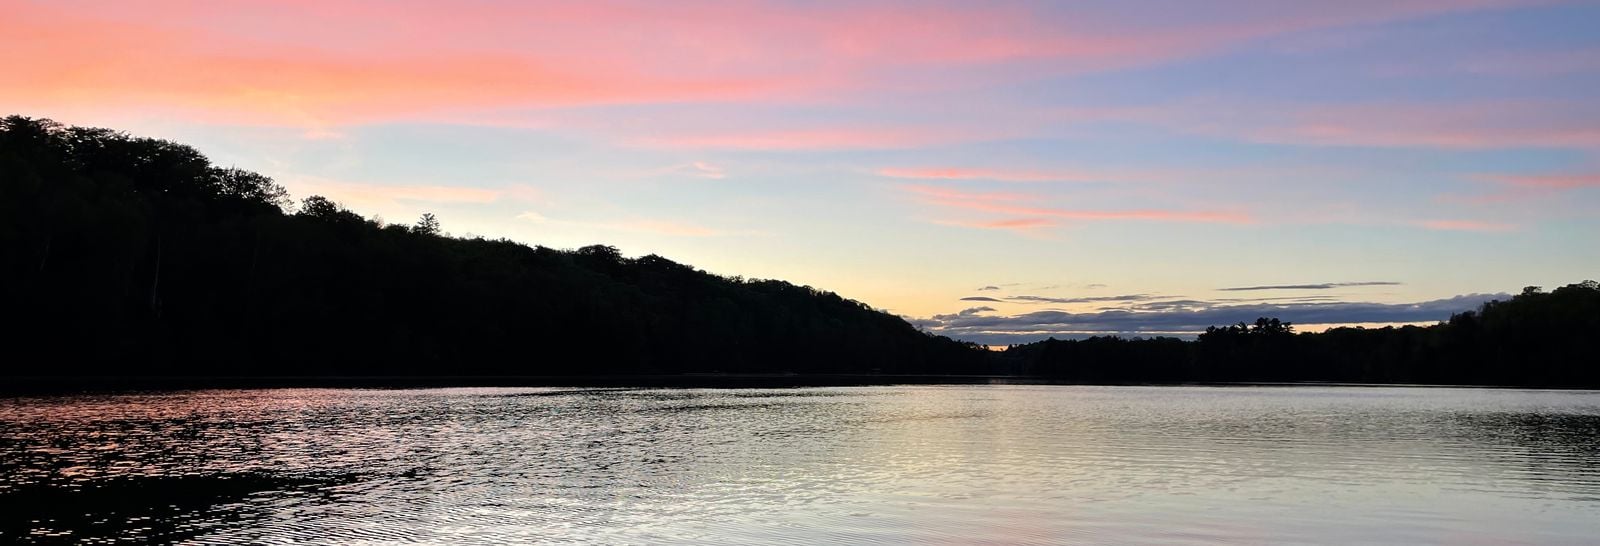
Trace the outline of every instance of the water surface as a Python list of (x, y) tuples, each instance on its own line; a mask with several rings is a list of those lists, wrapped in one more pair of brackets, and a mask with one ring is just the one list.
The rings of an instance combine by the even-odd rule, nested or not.
[(1600, 538), (1600, 392), (1339, 387), (1086, 387), (997, 385), (705, 390), (558, 389), (252, 390), (0, 398), (0, 542), (47, 543), (179, 542), (201, 544), (280, 543), (382, 544), (621, 543), (1348, 543), (1586, 543)]

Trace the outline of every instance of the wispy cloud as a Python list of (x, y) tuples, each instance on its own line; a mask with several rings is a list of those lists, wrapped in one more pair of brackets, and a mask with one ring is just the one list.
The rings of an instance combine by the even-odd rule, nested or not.
[(1600, 173), (1581, 172), (1577, 173), (1506, 174), (1502, 173), (1476, 175), (1471, 178), (1492, 184), (1492, 191), (1476, 194), (1448, 194), (1440, 196), (1440, 200), (1446, 202), (1458, 202), (1479, 205), (1490, 205), (1558, 196), (1574, 190), (1590, 188), (1600, 188)]
[(1358, 107), (1319, 107), (1305, 112), (1300, 123), (1292, 126), (1268, 129), (1259, 134), (1266, 139), (1321, 144), (1393, 147), (1424, 147), (1478, 149), (1532, 147), (1570, 148), (1600, 148), (1600, 128), (1595, 127), (1596, 117), (1574, 115), (1582, 110), (1563, 103), (1479, 103), (1462, 105), (1436, 104), (1374, 105)]
[(954, 314), (936, 315), (934, 318), (942, 320), (947, 320), (979, 315), (981, 313), (997, 311), (994, 308), (985, 306), (978, 306), (964, 309)]
[(1028, 194), (1009, 192), (973, 192), (944, 187), (912, 184), (900, 185), (901, 190), (932, 200), (947, 201), (1016, 201), (1033, 199), (1036, 197)]
[(1042, 182), (1063, 181), (1078, 182), (1101, 181), (1106, 180), (1108, 176), (1081, 172), (1018, 170), (986, 169), (950, 167), (899, 167), (878, 169), (877, 175), (892, 178), (924, 180), (983, 180), (1013, 182)]
[(792, 129), (776, 128), (732, 129), (711, 130), (687, 128), (663, 134), (625, 138), (623, 142), (635, 146), (650, 148), (718, 150), (815, 151), (871, 149), (904, 149), (984, 140), (985, 134), (953, 128), (918, 126), (869, 126), (840, 125), (828, 127)]
[(1182, 300), (1165, 307), (1142, 310), (1117, 309), (1078, 313), (1062, 311), (1040, 311), (1014, 315), (942, 315), (913, 321), (919, 326), (933, 332), (965, 340), (988, 344), (1026, 343), (1050, 337), (1075, 338), (1093, 335), (1193, 335), (1211, 326), (1253, 321), (1260, 317), (1275, 317), (1301, 325), (1372, 323), (1409, 323), (1446, 320), (1452, 314), (1473, 309), (1489, 300), (1509, 298), (1507, 294), (1472, 294), (1437, 300), (1397, 304), (1358, 302), (1321, 302), (1231, 305), (1199, 300)]
[(1488, 233), (1501, 233), (1518, 230), (1516, 225), (1507, 223), (1471, 220), (1425, 220), (1416, 222), (1415, 225), (1431, 230), (1442, 231), (1462, 231)]
[(660, 173), (670, 173), (681, 174), (705, 179), (720, 180), (726, 178), (726, 172), (724, 168), (706, 161), (695, 161), (671, 166), (659, 170)]
[(1004, 219), (982, 220), (938, 220), (933, 223), (944, 225), (982, 229), (1006, 230), (1021, 234), (1032, 235), (1039, 235), (1039, 230), (1056, 227), (1058, 222), (1045, 218), (1008, 218)]
[(1507, 185), (1528, 188), (1555, 189), (1600, 188), (1600, 173), (1576, 173), (1574, 174), (1552, 174), (1484, 175), (1483, 178)]
[(1292, 302), (1335, 301), (1342, 300), (1342, 297), (1334, 295), (1303, 295), (1249, 298), (1214, 298), (1207, 301), (1222, 304), (1226, 304), (1250, 302), (1269, 302), (1273, 301)]
[(1017, 303), (1035, 304), (1040, 303), (1063, 304), (1142, 301), (1163, 297), (1147, 294), (1129, 294), (1127, 295), (1075, 297), (1054, 297), (1031, 295), (1022, 295), (1005, 297), (1006, 301)]
[(1252, 291), (1275, 290), (1324, 290), (1348, 287), (1381, 286), (1398, 286), (1404, 284), (1396, 281), (1362, 281), (1358, 282), (1345, 282), (1298, 284), (1272, 285), (1247, 286), (1239, 287), (1218, 288), (1219, 291)]
[(1538, 148), (1600, 149), (1600, 110), (1570, 100), (1483, 101), (1382, 102), (1341, 104), (1190, 102), (1121, 109), (1116, 115), (1129, 121), (1166, 127), (1183, 132), (1220, 136), (1250, 141), (1297, 145), (1459, 149)]
[(1003, 303), (1003, 300), (997, 298), (982, 296), (972, 296), (968, 297), (959, 298), (962, 301), (990, 302), (997, 303)]
[(980, 201), (961, 201), (950, 199), (935, 199), (929, 203), (948, 208), (1031, 217), (1055, 218), (1073, 221), (1138, 221), (1161, 222), (1241, 224), (1253, 223), (1253, 219), (1247, 214), (1238, 212), (1147, 209), (1094, 210), (1011, 205)]

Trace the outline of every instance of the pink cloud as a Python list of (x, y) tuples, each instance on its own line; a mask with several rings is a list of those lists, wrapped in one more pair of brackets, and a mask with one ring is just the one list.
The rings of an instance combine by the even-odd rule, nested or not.
[[(885, 99), (1207, 55), (1266, 37), (1332, 26), (1373, 23), (1453, 11), (1525, 5), (1521, 0), (1405, 0), (1276, 5), (1268, 11), (1246, 1), (1190, 9), (1183, 23), (1126, 10), (1083, 5), (1067, 17), (1047, 4), (841, 4), (653, 2), (501, 3), (468, 1), (442, 5), (347, 0), (219, 3), (165, 0), (131, 3), (66, 0), (8, 5), (0, 26), (8, 46), (0, 49), (0, 102), (19, 112), (79, 123), (120, 125), (127, 116), (298, 127), (307, 139), (339, 138), (345, 125), (402, 121), (484, 124), (560, 129), (639, 147), (704, 150), (888, 150), (922, 148), (1038, 135), (1062, 119), (1131, 121), (1249, 140), (1320, 145), (1413, 146), (1480, 148), (1531, 146), (1600, 148), (1600, 118), (1572, 105), (1515, 104), (1300, 106), (1189, 104), (1034, 112), (999, 106), (981, 117), (923, 116), (917, 123), (797, 123), (792, 119), (749, 121), (731, 128), (725, 119), (633, 119), (612, 126), (579, 107), (630, 104), (864, 105)], [(1074, 182), (1106, 180), (1094, 172), (935, 166), (882, 168), (882, 176), (907, 179)]]
[(957, 201), (1016, 201), (1033, 198), (1028, 195), (1015, 193), (993, 192), (968, 192), (940, 187), (921, 185), (902, 185), (901, 189), (930, 199)]
[(1431, 230), (1448, 231), (1463, 231), (1493, 233), (1516, 231), (1516, 225), (1504, 223), (1468, 220), (1427, 220), (1418, 222), (1414, 224)]
[(1048, 238), (1048, 229), (1059, 226), (1056, 221), (1045, 218), (1006, 218), (993, 220), (934, 220), (934, 224), (986, 230), (1001, 230), (1032, 238)]
[(880, 176), (895, 178), (933, 180), (985, 180), (1015, 182), (1043, 182), (1058, 181), (1077, 182), (1107, 180), (1105, 176), (1079, 172), (1041, 171), (1025, 170), (1006, 170), (952, 167), (912, 167), (908, 168), (884, 168), (877, 171)]
[(1388, 103), (1337, 105), (1257, 105), (1176, 112), (1168, 110), (1166, 118), (1151, 121), (1178, 126), (1194, 132), (1230, 135), (1256, 141), (1313, 145), (1479, 149), (1536, 147), (1589, 149), (1600, 148), (1600, 111), (1583, 104), (1561, 101), (1472, 101), (1451, 103)]
[(844, 127), (786, 130), (768, 130), (760, 129), (745, 131), (733, 130), (709, 132), (701, 130), (689, 130), (668, 135), (634, 138), (627, 140), (633, 145), (652, 148), (746, 150), (816, 150), (865, 149), (899, 149), (948, 144), (983, 139), (982, 135), (947, 129), (916, 127)]
[(1588, 102), (1560, 100), (1479, 100), (1448, 102), (1391, 102), (1328, 104), (1257, 101), (1246, 103), (1209, 99), (1140, 106), (1103, 108), (1088, 112), (1070, 109), (1054, 112), (1054, 117), (1067, 121), (1085, 118), (1143, 124), (1179, 132), (1267, 143), (1320, 146), (1411, 147), (1454, 149), (1553, 148), (1600, 150), (1600, 110)]
[(980, 227), (1003, 229), (1020, 229), (1046, 227), (1053, 226), (1054, 222), (1050, 220), (1042, 218), (1018, 218), (981, 222), (972, 225)]
[(1485, 178), (1494, 181), (1516, 187), (1550, 189), (1569, 189), (1595, 187), (1600, 187), (1600, 174), (1594, 173), (1579, 174), (1522, 175), (1486, 175)]
[(1043, 216), (1070, 220), (1093, 221), (1123, 220), (1140, 221), (1200, 223), (1247, 224), (1253, 223), (1253, 219), (1246, 214), (1232, 212), (1164, 210), (1156, 209), (1100, 210), (1069, 209), (1015, 206), (977, 202), (967, 202), (943, 200), (933, 202), (942, 206), (1005, 214)]
[(1478, 205), (1501, 204), (1553, 196), (1561, 194), (1569, 190), (1600, 187), (1600, 174), (1590, 173), (1577, 173), (1573, 174), (1486, 174), (1475, 177), (1494, 184), (1500, 189), (1492, 192), (1474, 195), (1461, 195), (1453, 194), (1440, 196), (1441, 201), (1458, 202)]
[[(1086, 5), (1067, 17), (1046, 4), (830, 4), (775, 2), (457, 2), (445, 4), (356, 0), (229, 2), (170, 0), (115, 2), (66, 0), (48, 3), (8, 3), (0, 32), (8, 38), (0, 59), (7, 68), (0, 101), (54, 115), (61, 110), (99, 114), (134, 111), (216, 122), (325, 127), (353, 123), (481, 117), (482, 112), (581, 105), (702, 102), (812, 103), (881, 92), (987, 85), (1037, 76), (1114, 68), (1206, 54), (1266, 36), (1329, 26), (1368, 23), (1467, 9), (1490, 8), (1524, 3), (1505, 1), (1358, 1), (1254, 8), (1252, 1), (1198, 9), (1180, 25), (1162, 18)], [(797, 149), (917, 145), (919, 138), (906, 135), (824, 135), (801, 133), (684, 137), (684, 145)]]
[[(356, 2), (327, 2), (327, 7), (286, 5), (284, 12), (313, 11), (321, 21), (336, 13), (342, 27), (324, 37), (297, 36), (293, 27), (300, 21), (253, 21), (243, 29), (269, 29), (247, 38), (193, 19), (190, 3), (166, 3), (164, 13), (157, 2), (124, 19), (101, 18), (98, 10), (73, 11), (60, 6), (10, 5), (0, 27), (9, 44), (0, 54), (16, 84), (0, 88), (0, 100), (45, 108), (66, 107), (114, 110), (137, 107), (159, 108), (212, 121), (304, 125), (426, 118), (443, 113), (501, 107), (747, 99), (789, 96), (789, 92), (825, 83), (823, 76), (801, 82), (746, 72), (686, 74), (668, 67), (650, 70), (648, 57), (622, 47), (576, 54), (531, 43), (527, 49), (433, 47), (412, 35), (410, 26), (386, 27), (388, 16), (407, 11)], [(444, 12), (411, 11), (430, 26), (449, 28), (471, 14), (452, 6)], [(359, 47), (329, 47), (324, 41), (337, 41), (352, 33), (366, 37)], [(563, 18), (584, 13), (549, 13), (537, 23), (560, 24)], [(567, 46), (605, 49), (592, 42)], [(438, 36), (447, 42), (470, 36)], [(139, 21), (153, 13), (160, 21)], [(596, 28), (614, 29), (593, 19)]]

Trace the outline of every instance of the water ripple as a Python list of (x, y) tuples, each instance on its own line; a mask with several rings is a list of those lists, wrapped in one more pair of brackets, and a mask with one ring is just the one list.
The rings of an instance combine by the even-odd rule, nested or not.
[(1600, 399), (1596, 392), (1380, 388), (1133, 388), (994, 386), (716, 390), (608, 389), (237, 390), (0, 399), (0, 542), (104, 544), (171, 542), (199, 544), (813, 543), (1068, 543), (1583, 542), (1600, 534)]

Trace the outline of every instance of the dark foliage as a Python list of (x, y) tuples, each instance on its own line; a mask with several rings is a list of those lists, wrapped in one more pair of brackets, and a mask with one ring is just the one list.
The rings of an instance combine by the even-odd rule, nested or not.
[(293, 214), (287, 192), (266, 176), (213, 166), (192, 147), (102, 129), (65, 127), (47, 120), (11, 116), (0, 122), (0, 278), (10, 325), (4, 330), (5, 375), (542, 375), (693, 372), (962, 373), (982, 371), (984, 356), (975, 346), (921, 333), (902, 319), (828, 292), (778, 281), (719, 277), (655, 255), (629, 260), (607, 245), (564, 251), (507, 241), (442, 237), (434, 215), (426, 215), (414, 226), (380, 225), (319, 196), (307, 197)]
[(1478, 310), (1455, 314), (1449, 321), (1428, 327), (1338, 328), (1319, 333), (1293, 333), (1291, 325), (1263, 317), (1255, 323), (1210, 328), (1193, 343), (1166, 338), (1128, 340), (1111, 337), (1064, 341), (1050, 340), (1012, 347), (1000, 357), (1009, 372), (1047, 375), (1076, 381), (1146, 383), (1259, 381), (1266, 382), (1337, 382), (1600, 387), (1600, 283), (1588, 281), (1545, 292), (1532, 286), (1507, 301), (1488, 302)]
[(317, 195), (294, 207), (285, 189), (257, 173), (213, 166), (198, 151), (180, 144), (14, 116), (0, 120), (0, 288), (9, 320), (0, 337), (6, 356), (0, 375), (252, 376), (411, 375), (584, 375), (699, 372), (944, 374), (987, 373), (1048, 376), (1078, 382), (1308, 381), (1573, 386), (1600, 386), (1600, 287), (1591, 281), (1546, 292), (1534, 288), (1431, 327), (1341, 328), (1317, 334), (1294, 333), (1291, 325), (1273, 319), (1209, 329), (1196, 340), (1099, 338), (1031, 343), (992, 356), (973, 345), (922, 333), (903, 320), (838, 295), (780, 281), (720, 277), (653, 255), (629, 260), (613, 247), (598, 245), (565, 251), (501, 240), (443, 237), (439, 220), (427, 213), (414, 226), (378, 224)]

